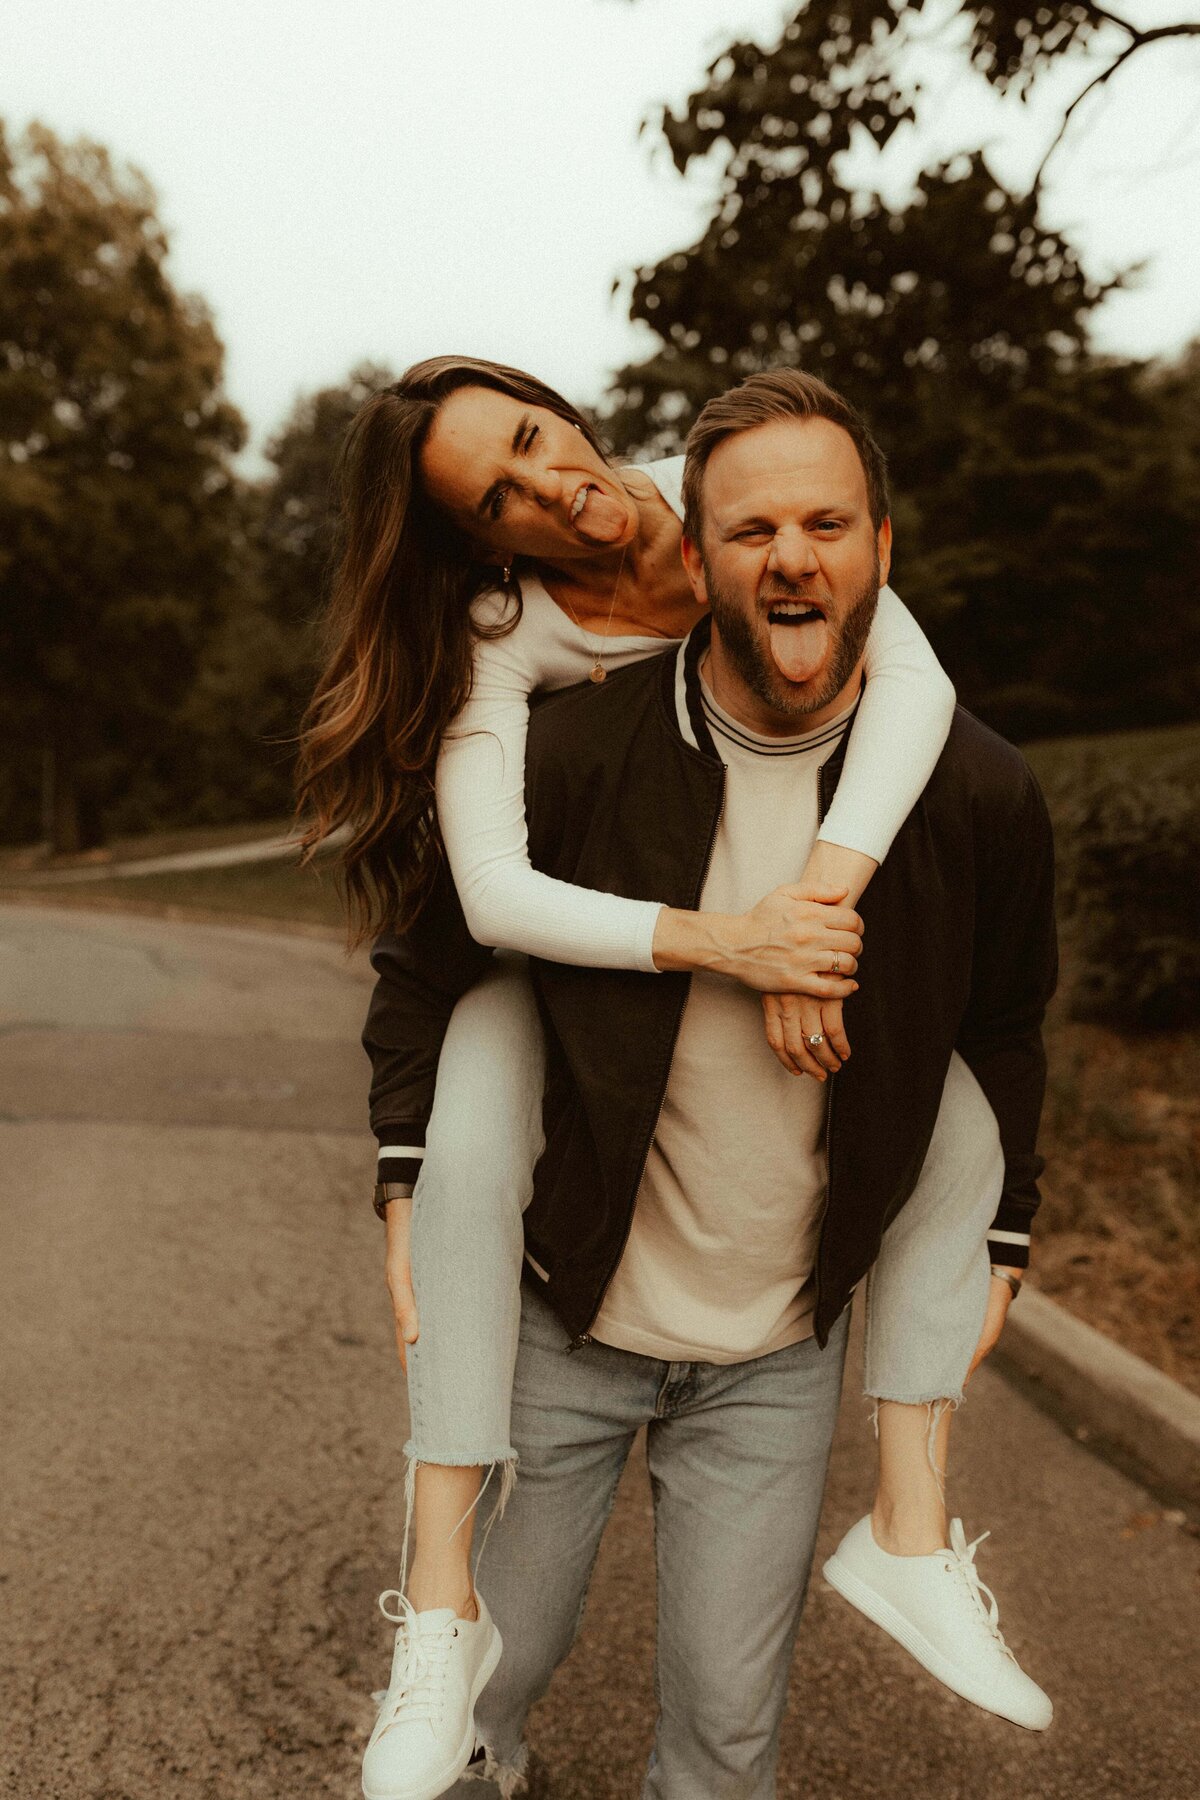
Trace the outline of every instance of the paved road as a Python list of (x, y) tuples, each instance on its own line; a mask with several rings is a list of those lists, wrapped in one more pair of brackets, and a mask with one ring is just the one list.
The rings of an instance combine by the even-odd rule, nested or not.
[[(379, 1271), (379, 1237), (365, 1194), (370, 1159), (359, 1128), (364, 1067), (355, 1043), (367, 978), (331, 944), (254, 932), (71, 912), (0, 908), (0, 1338), (3, 1356), (4, 1467), (0, 1552), (4, 1791), (23, 1800), (353, 1800), (371, 1690), (384, 1680), (389, 1640), (373, 1596), (393, 1579), (400, 1520), (402, 1406)], [(954, 1700), (817, 1582), (795, 1668), (779, 1794), (795, 1800), (1193, 1800), (1200, 1791), (1196, 1704), (1200, 1544), (986, 1369), (960, 1422), (956, 1495), (972, 1531), (993, 1527), (982, 1570), (999, 1590), (1011, 1639), (1057, 1699), (1060, 1717), (1045, 1738), (1026, 1735)], [(652, 1566), (644, 1473), (631, 1464), (598, 1573), (583, 1640), (533, 1722), (537, 1794), (563, 1800), (633, 1800), (651, 1729)], [(846, 1400), (821, 1548), (867, 1506), (872, 1455), (860, 1400)]]

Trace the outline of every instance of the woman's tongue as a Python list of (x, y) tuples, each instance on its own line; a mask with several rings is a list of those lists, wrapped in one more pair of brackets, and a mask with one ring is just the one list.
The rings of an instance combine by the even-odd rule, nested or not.
[(573, 521), (575, 530), (587, 541), (598, 544), (614, 543), (625, 533), (628, 523), (627, 510), (614, 499), (594, 487), (589, 487), (584, 505)]
[(806, 619), (781, 622), (774, 619), (769, 620), (769, 632), (772, 655), (780, 671), (789, 682), (800, 683), (813, 679), (825, 661), (828, 649), (829, 628), (824, 616), (814, 614)]

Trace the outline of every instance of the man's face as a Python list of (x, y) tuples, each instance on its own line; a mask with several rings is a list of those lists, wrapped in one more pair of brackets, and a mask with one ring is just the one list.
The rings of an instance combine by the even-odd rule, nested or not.
[(708, 603), (713, 615), (713, 678), (744, 722), (769, 733), (819, 724), (853, 700), (879, 589), (890, 567), (890, 521), (877, 530), (871, 522), (864, 469), (853, 441), (842, 427), (821, 418), (778, 420), (726, 438), (712, 453), (704, 474), (702, 544), (684, 543), (684, 560), (697, 598)]

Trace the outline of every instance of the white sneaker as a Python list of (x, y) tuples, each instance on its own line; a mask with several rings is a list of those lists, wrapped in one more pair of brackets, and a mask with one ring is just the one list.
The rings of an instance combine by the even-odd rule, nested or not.
[[(481, 1596), (477, 1595), (478, 1620), (463, 1620), (449, 1608), (418, 1612), (394, 1589), (380, 1596), (380, 1608), (397, 1626), (391, 1676), (363, 1761), (362, 1786), (366, 1800), (435, 1800), (456, 1783), (476, 1748), (474, 1706), (500, 1659), (503, 1643)], [(397, 1601), (397, 1611), (390, 1611), (386, 1602)]]
[(987, 1533), (968, 1546), (960, 1519), (950, 1522), (950, 1546), (931, 1555), (911, 1557), (888, 1554), (876, 1544), (869, 1515), (852, 1527), (822, 1571), (838, 1592), (909, 1651), (918, 1662), (953, 1691), (982, 1708), (1032, 1730), (1044, 1730), (1052, 1723), (1053, 1707), (1047, 1695), (1021, 1670), (999, 1629), (996, 1598), (980, 1580), (973, 1555)]

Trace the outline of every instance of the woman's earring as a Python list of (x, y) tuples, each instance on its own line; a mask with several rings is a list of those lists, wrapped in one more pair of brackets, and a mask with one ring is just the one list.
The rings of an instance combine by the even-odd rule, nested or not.
[(510, 561), (501, 567), (501, 575), (503, 583), (507, 585), (511, 582), (512, 574), (512, 565)]

